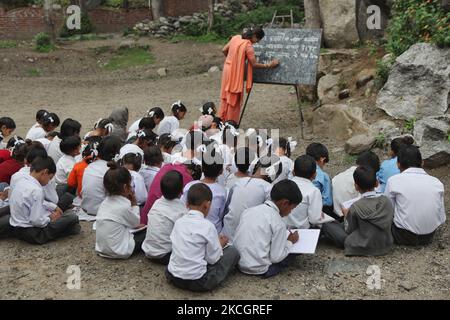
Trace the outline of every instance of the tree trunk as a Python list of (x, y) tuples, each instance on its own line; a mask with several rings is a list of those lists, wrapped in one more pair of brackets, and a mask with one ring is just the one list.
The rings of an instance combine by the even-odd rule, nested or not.
[(156, 20), (160, 18), (162, 16), (164, 16), (163, 5), (163, 0), (151, 0), (152, 14), (154, 20)]
[(305, 27), (307, 28), (314, 29), (318, 29), (322, 28), (322, 23), (320, 15), (320, 11), (319, 2), (318, 0), (304, 0), (305, 20)]
[(47, 31), (50, 36), (52, 40), (52, 43), (55, 43), (56, 39), (56, 33), (55, 26), (52, 15), (52, 1), (48, 0), (44, 0), (44, 16), (47, 27)]
[(208, 0), (208, 33), (211, 32), (212, 28), (214, 24), (214, 0)]

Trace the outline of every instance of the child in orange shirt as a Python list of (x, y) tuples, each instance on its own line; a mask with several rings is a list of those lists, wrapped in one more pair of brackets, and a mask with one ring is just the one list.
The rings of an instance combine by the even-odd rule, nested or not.
[(83, 160), (75, 164), (69, 176), (67, 182), (70, 189), (76, 189), (77, 196), (81, 197), (82, 183), (84, 172), (88, 165), (94, 161), (95, 161), (98, 153), (97, 148), (103, 137), (97, 136), (92, 136), (87, 138), (88, 144), (84, 149), (82, 153)]

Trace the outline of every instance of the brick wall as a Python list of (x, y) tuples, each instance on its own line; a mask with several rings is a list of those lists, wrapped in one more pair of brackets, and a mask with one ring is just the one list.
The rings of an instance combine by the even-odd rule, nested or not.
[[(0, 39), (29, 39), (38, 33), (48, 31), (44, 18), (44, 12), (42, 8), (35, 8), (31, 7), (19, 8), (7, 11), (0, 7)], [(112, 32), (121, 32), (127, 27), (132, 27), (137, 23), (145, 19), (153, 19), (149, 8), (131, 9), (127, 11), (122, 9), (98, 8), (92, 10), (88, 13), (97, 32), (103, 33)], [(208, 4), (208, 0), (166, 0), (164, 10), (166, 16), (181, 16), (191, 14), (195, 12), (207, 10)], [(64, 17), (61, 10), (53, 11), (52, 19), (55, 23), (55, 27), (59, 31), (65, 18)]]
[(208, 9), (208, 0), (168, 0), (164, 2), (164, 11), (166, 16), (178, 16), (189, 15), (195, 12), (199, 12), (204, 11)]

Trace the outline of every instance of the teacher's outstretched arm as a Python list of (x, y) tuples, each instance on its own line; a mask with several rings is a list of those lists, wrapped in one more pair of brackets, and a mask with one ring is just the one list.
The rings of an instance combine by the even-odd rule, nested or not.
[(278, 67), (280, 64), (279, 60), (275, 59), (273, 60), (269, 63), (263, 64), (256, 61), (256, 58), (252, 59), (249, 59), (249, 61), (252, 65), (254, 68), (263, 69), (269, 69)]

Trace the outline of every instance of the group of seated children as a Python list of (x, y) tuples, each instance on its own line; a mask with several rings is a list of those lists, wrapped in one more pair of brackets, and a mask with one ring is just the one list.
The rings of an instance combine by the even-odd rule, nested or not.
[(275, 141), (251, 129), (244, 132), (232, 121), (223, 124), (215, 115), (216, 110), (213, 103), (204, 104), (199, 121), (186, 134), (180, 134), (180, 121), (186, 116), (187, 108), (180, 100), (172, 105), (172, 116), (165, 117), (161, 108), (153, 108), (127, 130), (128, 108), (118, 108), (107, 118), (98, 120), (92, 131), (80, 139), (81, 123), (69, 118), (62, 123), (60, 133), (53, 132), (60, 125), (58, 116), (44, 110), (38, 111), (35, 124), (24, 139), (14, 136), (4, 143), (17, 127), (11, 118), (0, 117), (0, 238), (12, 236), (30, 243), (41, 244), (61, 237), (80, 233), (79, 214), (95, 216), (95, 251), (104, 258), (126, 259), (141, 251), (150, 261), (167, 266), (166, 275), (169, 281), (178, 287), (195, 291), (208, 291), (217, 287), (237, 267), (243, 273), (267, 278), (277, 275), (295, 257), (290, 251), (293, 244), (302, 240), (294, 229), (321, 229), (321, 238), (344, 250), (345, 255), (367, 256), (388, 254), (394, 243), (402, 245), (425, 245), (431, 243), (438, 227), (446, 221), (443, 183), (423, 171), (421, 154), (409, 136), (394, 139), (391, 144), (391, 159), (380, 164), (378, 156), (370, 151), (359, 155), (354, 166), (332, 178), (324, 170), (330, 159), (328, 150), (323, 144), (313, 143), (307, 146), (306, 153), (293, 160), (289, 159), (297, 144), (290, 137)]

